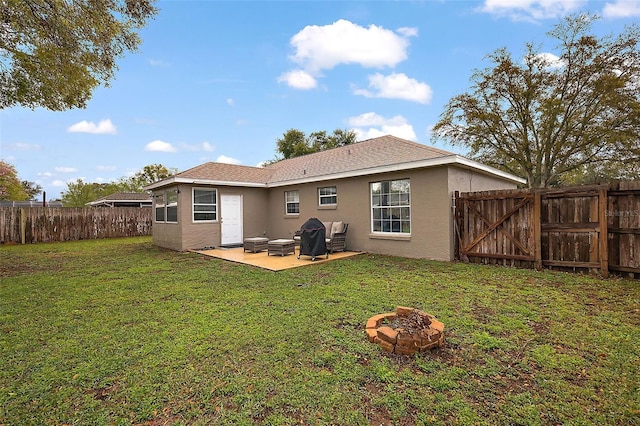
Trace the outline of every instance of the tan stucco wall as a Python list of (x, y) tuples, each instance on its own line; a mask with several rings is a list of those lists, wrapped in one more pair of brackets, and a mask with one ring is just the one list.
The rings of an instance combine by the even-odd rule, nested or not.
[(180, 251), (182, 250), (181, 237), (180, 238), (181, 232), (179, 225), (176, 223), (167, 223), (155, 222), (155, 219), (152, 228), (153, 243), (161, 247)]
[(181, 251), (185, 250), (219, 246), (221, 241), (220, 228), (220, 217), (222, 213), (222, 207), (220, 203), (220, 196), (224, 194), (231, 195), (241, 195), (244, 209), (243, 222), (244, 237), (262, 235), (268, 230), (268, 217), (264, 213), (264, 207), (267, 202), (268, 193), (265, 189), (259, 188), (226, 187), (224, 186), (216, 187), (218, 200), (218, 220), (214, 222), (192, 222), (192, 207), (193, 193), (191, 185), (179, 185), (178, 212), (178, 224), (162, 223), (153, 223), (153, 242), (159, 246)]
[[(178, 213), (178, 223), (155, 222), (155, 199), (152, 208), (153, 225), (152, 230), (153, 244), (166, 248), (174, 250), (182, 250), (182, 245), (181, 240), (182, 230), (180, 225), (181, 221), (180, 202), (180, 193), (178, 196), (178, 205), (179, 206)], [(170, 191), (178, 189), (177, 185), (172, 187), (164, 188), (163, 187), (162, 192), (166, 191)]]
[[(452, 199), (454, 191), (473, 191), (515, 188), (516, 184), (469, 170), (445, 166), (423, 170), (395, 172), (376, 175), (265, 189), (218, 186), (218, 218), (222, 213), (219, 199), (222, 194), (241, 195), (243, 202), (243, 237), (265, 236), (271, 239), (280, 238), (291, 238), (307, 219), (316, 217), (323, 221), (334, 221), (341, 220), (349, 223), (347, 238), (347, 248), (351, 250), (416, 258), (453, 260), (453, 238)], [(409, 178), (411, 183), (411, 236), (397, 236), (375, 235), (371, 233), (370, 182)], [(180, 185), (178, 225), (154, 223), (154, 244), (178, 250), (194, 249), (220, 246), (220, 223), (192, 223), (192, 191), (190, 185)], [(335, 207), (318, 206), (318, 188), (336, 185), (338, 202)], [(289, 190), (298, 190), (300, 195), (300, 215), (285, 215), (285, 194)]]
[[(332, 221), (341, 220), (349, 223), (347, 238), (348, 249), (353, 250), (402, 256), (441, 259), (450, 259), (450, 248), (448, 230), (450, 205), (447, 196), (447, 171), (445, 167), (419, 171), (401, 172), (337, 180), (287, 187), (274, 188), (270, 190), (269, 211), (272, 218), (273, 237), (283, 238), (292, 235), (308, 218), (315, 217), (323, 221)], [(412, 232), (410, 237), (390, 237), (370, 234), (370, 183), (384, 180), (405, 179), (411, 180), (411, 196)], [(335, 209), (328, 209), (318, 206), (318, 187), (336, 186), (338, 203)], [(284, 211), (284, 194), (286, 190), (300, 190), (300, 216), (285, 216)]]

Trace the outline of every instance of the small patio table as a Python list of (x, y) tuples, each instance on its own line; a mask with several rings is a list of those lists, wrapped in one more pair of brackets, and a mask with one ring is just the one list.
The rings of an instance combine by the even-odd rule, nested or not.
[(268, 241), (268, 255), (274, 254), (282, 256), (289, 254), (293, 254), (295, 251), (295, 241), (292, 239), (278, 239), (274, 240)]
[(243, 239), (243, 245), (244, 251), (250, 251), (256, 253), (268, 248), (268, 238), (264, 237), (251, 237)]

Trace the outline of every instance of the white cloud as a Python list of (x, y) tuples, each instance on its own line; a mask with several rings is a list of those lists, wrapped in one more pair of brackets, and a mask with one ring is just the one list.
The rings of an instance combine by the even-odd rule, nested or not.
[(606, 3), (603, 9), (602, 14), (604, 17), (613, 18), (640, 17), (640, 0), (616, 0), (612, 3)]
[(536, 21), (544, 19), (552, 19), (564, 16), (578, 10), (586, 4), (586, 0), (485, 0), (483, 6), (479, 8), (480, 11), (502, 17), (507, 17), (515, 21)]
[(53, 173), (49, 172), (38, 172), (36, 176), (40, 177), (49, 178), (53, 177), (54, 176)]
[(18, 142), (10, 145), (10, 147), (16, 150), (26, 151), (39, 150), (41, 149), (41, 145), (35, 144), (31, 144), (22, 142)]
[(145, 146), (145, 151), (160, 152), (166, 152), (168, 153), (177, 151), (178, 150), (169, 143), (160, 140), (156, 140), (149, 143)]
[(362, 89), (355, 89), (353, 94), (361, 95), (370, 98), (378, 98), (401, 99), (418, 102), (422, 104), (426, 104), (430, 102), (432, 97), (432, 90), (430, 86), (408, 77), (402, 73), (395, 73), (385, 76), (379, 73), (368, 76), (369, 82), (369, 88), (375, 89), (373, 91)]
[(302, 70), (294, 70), (281, 74), (278, 78), (278, 82), (285, 82), (289, 86), (296, 89), (304, 90), (308, 90), (317, 87), (317, 82), (315, 78), (310, 74)]
[(418, 29), (413, 27), (402, 27), (395, 30), (399, 33), (406, 37), (411, 37), (418, 36)]
[(221, 163), (233, 164), (237, 165), (241, 164), (241, 161), (237, 159), (224, 155), (219, 155), (215, 161)]
[(418, 140), (412, 125), (407, 122), (406, 118), (401, 116), (397, 116), (390, 118), (386, 118), (373, 112), (369, 112), (348, 119), (349, 125), (354, 127), (353, 129), (358, 136), (358, 140), (362, 140), (390, 134), (394, 136), (410, 140)]
[(154, 67), (170, 67), (171, 65), (171, 64), (162, 60), (153, 59), (149, 59), (149, 64)]
[(97, 125), (95, 123), (84, 120), (73, 125), (66, 130), (71, 133), (79, 133), (102, 134), (117, 134), (117, 130), (109, 118), (105, 120), (101, 120)]
[(56, 180), (52, 181), (51, 185), (55, 187), (65, 187), (67, 186), (67, 182), (60, 180)]
[(289, 57), (300, 68), (283, 74), (279, 77), (278, 82), (285, 82), (290, 86), (297, 89), (307, 90), (317, 87), (316, 77), (322, 76), (322, 70), (329, 70), (341, 64), (355, 64), (368, 68), (376, 68), (393, 67), (408, 58), (407, 51), (409, 44), (408, 38), (419, 34), (416, 28), (404, 27), (394, 31), (371, 24), (367, 27), (360, 26), (349, 21), (341, 19), (331, 24), (322, 26), (314, 25), (306, 26), (291, 38), (290, 43), (294, 50), (294, 54)]
[(226, 102), (229, 106), (234, 106), (234, 99), (232, 98), (228, 98), (227, 97)]
[(101, 171), (113, 171), (117, 170), (117, 166), (111, 165), (98, 165), (97, 167), (96, 165), (96, 170)]
[[(365, 28), (346, 20), (338, 20), (332, 24), (324, 26), (309, 25), (292, 37), (290, 44), (297, 50), (291, 59), (311, 72), (332, 68), (339, 64), (359, 64), (365, 67), (377, 67), (394, 66), (408, 58), (406, 51), (409, 43), (406, 37), (397, 34), (390, 30), (374, 25)], [(407, 29), (403, 29), (403, 33), (407, 34)]]
[(532, 63), (538, 66), (544, 65), (544, 68), (550, 69), (555, 68), (560, 68), (564, 67), (565, 63), (560, 57), (551, 53), (546, 52), (544, 53), (540, 53), (536, 55), (531, 56), (531, 55), (523, 57), (522, 61), (525, 65), (529, 63), (529, 59), (533, 58)]
[[(565, 66), (565, 63), (561, 58), (554, 54), (550, 53), (541, 53), (535, 56), (542, 60), (547, 64), (547, 68), (561, 68)], [(525, 57), (525, 61), (526, 63), (526, 59)]]
[(54, 170), (59, 173), (74, 173), (78, 171), (78, 169), (73, 167), (55, 167), (55, 169)]
[(216, 148), (208, 142), (207, 143), (206, 141), (198, 144), (187, 144), (185, 143), (181, 145), (182, 148), (187, 150), (190, 151), (200, 151), (213, 152)]

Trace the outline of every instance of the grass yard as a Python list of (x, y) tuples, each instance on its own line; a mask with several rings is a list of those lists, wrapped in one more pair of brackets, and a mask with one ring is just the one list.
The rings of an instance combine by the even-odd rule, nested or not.
[[(347, 425), (508, 424), (541, 425), (640, 424), (640, 281), (604, 279), (580, 275), (417, 260), (365, 254), (342, 260), (274, 273), (195, 254), (167, 251), (153, 246), (149, 238), (121, 239), (0, 247), (0, 425), (120, 424)], [(435, 315), (445, 324), (446, 346), (412, 358), (388, 354), (367, 341), (363, 327), (370, 316), (394, 310), (397, 304), (418, 308)]]

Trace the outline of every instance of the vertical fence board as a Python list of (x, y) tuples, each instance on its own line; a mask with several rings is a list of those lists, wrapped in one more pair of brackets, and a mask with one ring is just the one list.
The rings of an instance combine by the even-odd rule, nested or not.
[[(456, 198), (458, 231), (457, 258), (475, 262), (540, 268), (545, 267), (567, 270), (596, 270), (606, 277), (610, 271), (626, 273), (632, 276), (640, 276), (640, 182), (623, 182), (609, 186), (598, 185), (540, 190), (517, 190), (459, 193)], [(527, 196), (530, 201), (521, 205), (518, 211), (508, 215)]]
[(28, 243), (48, 242), (151, 235), (152, 217), (152, 209), (144, 208), (64, 208), (34, 207), (28, 208), (2, 207), (0, 211), (0, 243), (19, 243), (23, 242)]

